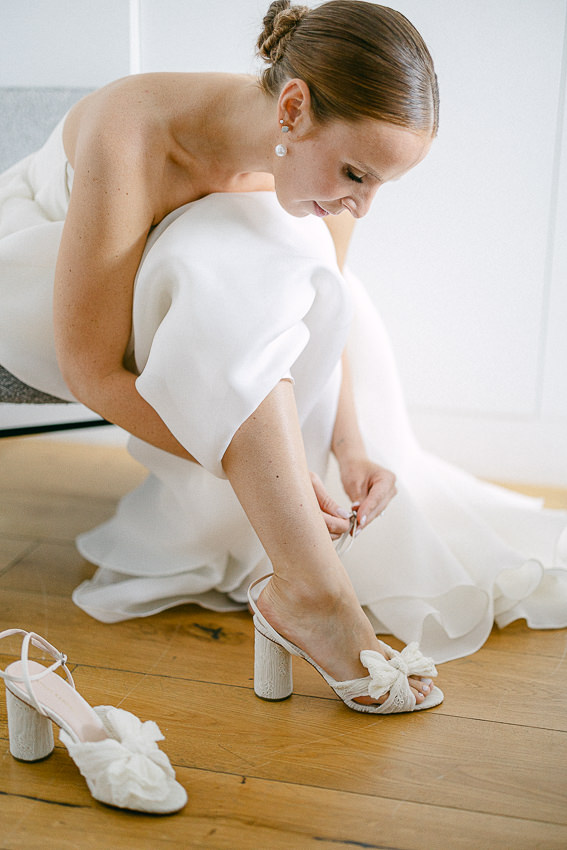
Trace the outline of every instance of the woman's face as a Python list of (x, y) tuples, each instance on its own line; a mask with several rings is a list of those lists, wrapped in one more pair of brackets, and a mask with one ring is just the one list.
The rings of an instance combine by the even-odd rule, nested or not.
[(322, 125), (311, 122), (310, 128), (299, 127), (297, 133), (294, 127), (280, 138), (289, 153), (274, 164), (275, 187), (279, 202), (288, 213), (299, 217), (313, 214), (319, 217), (341, 213), (346, 209), (356, 218), (360, 218), (367, 213), (378, 188), (384, 183), (399, 179), (425, 157), (431, 145), (431, 138), (383, 121), (364, 119), (354, 123), (334, 121)]

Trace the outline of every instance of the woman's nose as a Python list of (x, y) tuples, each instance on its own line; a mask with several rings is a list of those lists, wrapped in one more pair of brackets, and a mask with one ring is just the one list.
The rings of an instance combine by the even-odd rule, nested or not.
[(342, 202), (343, 206), (348, 210), (355, 219), (361, 218), (367, 214), (371, 206), (378, 187), (375, 187), (371, 190), (362, 191), (355, 195), (351, 195), (343, 199)]

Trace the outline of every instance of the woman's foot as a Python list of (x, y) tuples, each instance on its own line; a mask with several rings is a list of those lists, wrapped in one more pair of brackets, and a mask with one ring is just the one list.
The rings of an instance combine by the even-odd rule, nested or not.
[[(324, 670), (337, 681), (342, 681), (365, 677), (369, 671), (362, 665), (359, 658), (361, 650), (374, 650), (387, 657), (359, 603), (349, 582), (337, 581), (335, 585), (323, 589), (318, 586), (316, 594), (310, 585), (299, 586), (295, 581), (293, 585), (275, 574), (262, 591), (257, 602), (260, 611), (274, 629), (305, 652)], [(417, 704), (421, 704), (431, 691), (432, 681), (428, 679), (409, 677), (408, 681)], [(356, 698), (356, 702), (367, 705), (382, 704), (389, 697), (385, 695), (376, 701), (369, 696)]]

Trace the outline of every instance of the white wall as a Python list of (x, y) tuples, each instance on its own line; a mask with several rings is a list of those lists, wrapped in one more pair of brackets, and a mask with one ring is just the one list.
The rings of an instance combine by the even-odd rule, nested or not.
[[(478, 474), (501, 479), (567, 485), (567, 121), (565, 76), (567, 0), (391, 0), (421, 30), (435, 58), (441, 87), (441, 131), (427, 160), (401, 182), (382, 188), (371, 213), (357, 227), (350, 256), (351, 267), (364, 279), (390, 330), (414, 424), (424, 446)], [(0, 0), (0, 85), (100, 85), (135, 68), (146, 70), (254, 70), (253, 47), (267, 3), (257, 0), (55, 0)], [(129, 21), (139, 24), (139, 40), (131, 51)]]
[(503, 0), (469, 3), (462, 0), (408, 0), (394, 4), (417, 24), (437, 61), (441, 93), (441, 130), (429, 158), (401, 183), (386, 187), (368, 218), (362, 221), (353, 244), (352, 265), (365, 277), (371, 272), (372, 291), (389, 326), (418, 436), (428, 448), (481, 474), (510, 480), (567, 483), (567, 166), (567, 134), (565, 130), (565, 41), (567, 4), (562, 0)]
[(0, 0), (0, 86), (97, 87), (129, 73), (129, 0)]

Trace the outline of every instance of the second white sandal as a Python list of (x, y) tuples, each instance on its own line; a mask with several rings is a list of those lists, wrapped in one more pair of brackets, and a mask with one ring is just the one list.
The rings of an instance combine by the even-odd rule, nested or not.
[[(186, 790), (176, 781), (174, 771), (166, 754), (159, 749), (156, 743), (164, 738), (154, 721), (141, 722), (133, 713), (110, 706), (91, 707), (76, 690), (66, 656), (37, 634), (20, 629), (10, 629), (0, 633), (0, 639), (14, 635), (23, 635), (21, 660), (10, 664), (0, 675), (5, 680), (10, 750), (15, 759), (31, 762), (46, 758), (54, 749), (52, 721), (60, 727), (60, 738), (85, 779), (92, 795), (97, 800), (115, 807), (156, 814), (169, 814), (180, 810), (187, 802)], [(47, 652), (56, 660), (48, 667), (28, 659), (30, 644)], [(55, 672), (59, 667), (66, 673), (67, 681)]]

